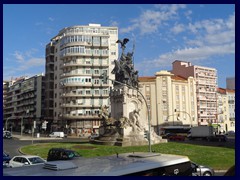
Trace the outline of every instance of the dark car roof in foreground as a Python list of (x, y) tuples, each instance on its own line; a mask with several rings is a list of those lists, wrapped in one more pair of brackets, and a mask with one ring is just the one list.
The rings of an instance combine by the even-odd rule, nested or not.
[[(68, 161), (53, 161), (45, 163), (45, 167), (44, 169), (44, 165), (40, 165), (27, 167), (15, 168), (8, 168), (3, 170), (3, 175), (6, 176), (112, 176), (125, 175), (131, 173), (167, 166), (182, 163), (189, 162), (189, 158), (186, 156), (173, 155), (169, 154), (147, 153), (125, 153), (123, 154), (102, 157), (88, 158), (79, 158), (74, 160)], [(55, 170), (45, 168), (49, 168), (56, 168)], [(132, 156), (134, 157), (129, 157), (129, 155)], [(60, 170), (56, 170), (59, 168)]]

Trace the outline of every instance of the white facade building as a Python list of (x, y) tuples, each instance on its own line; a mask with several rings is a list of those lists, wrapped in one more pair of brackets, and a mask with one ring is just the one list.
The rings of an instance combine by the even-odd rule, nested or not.
[[(50, 87), (46, 93), (53, 98), (52, 102), (46, 102), (53, 111), (49, 111), (49, 118), (53, 120), (52, 125), (58, 127), (75, 130), (74, 131), (77, 136), (87, 131), (89, 132), (98, 128), (100, 124), (100, 120), (98, 116), (99, 110), (102, 105), (109, 105), (109, 91), (113, 84), (109, 81), (107, 84), (103, 84), (100, 76), (103, 72), (107, 72), (109, 78), (114, 79), (114, 75), (110, 73), (114, 67), (114, 60), (118, 58), (118, 45), (116, 42), (118, 39), (118, 27), (104, 27), (99, 24), (90, 24), (87, 26), (74, 26), (65, 28), (60, 31), (58, 35), (54, 37), (48, 45), (46, 49), (50, 49), (48, 54), (46, 52), (46, 61), (50, 61), (48, 59), (52, 59), (52, 68), (48, 71), (46, 70), (46, 74), (49, 79), (48, 84), (54, 88), (53, 92)], [(52, 52), (50, 47), (54, 47)], [(52, 71), (52, 75), (48, 73)]]

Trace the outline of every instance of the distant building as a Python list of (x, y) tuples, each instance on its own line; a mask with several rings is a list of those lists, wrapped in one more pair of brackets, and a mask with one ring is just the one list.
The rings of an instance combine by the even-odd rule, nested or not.
[(217, 124), (219, 125), (218, 127), (218, 131), (223, 132), (231, 131), (235, 131), (235, 91), (233, 90), (226, 89), (222, 88), (218, 88), (217, 92), (218, 96), (218, 113), (216, 117), (218, 120)]
[(235, 90), (235, 77), (228, 77), (230, 78), (226, 78), (226, 82), (227, 86), (226, 88), (231, 90)]
[(235, 90), (228, 90), (227, 88), (226, 93), (227, 94), (229, 109), (228, 107), (229, 111), (229, 120), (227, 125), (227, 129), (225, 130), (229, 131), (231, 130), (235, 131)]
[(160, 134), (161, 128), (165, 126), (180, 126), (178, 125), (189, 127), (193, 126), (197, 126), (198, 123), (196, 118), (197, 116), (196, 88), (195, 81), (193, 77), (184, 78), (180, 76), (175, 75), (167, 71), (160, 71), (155, 74), (155, 77), (139, 77), (139, 82), (140, 90), (145, 97), (149, 107), (151, 111), (150, 113), (152, 126), (154, 127), (156, 133)]
[(10, 126), (17, 131), (21, 131), (21, 125), (23, 129), (31, 129), (33, 125), (33, 121), (36, 121), (37, 126), (37, 130), (40, 130), (41, 122), (43, 116), (44, 110), (43, 112), (44, 106), (43, 107), (44, 93), (43, 94), (44, 87), (44, 80), (45, 76), (41, 75), (37, 75), (29, 78), (23, 77), (15, 80), (15, 81), (12, 85), (8, 86), (7, 92), (5, 96), (4, 118), (4, 127), (10, 128)]
[(216, 115), (217, 113), (217, 96), (216, 92), (217, 88), (217, 69), (213, 68), (206, 67), (193, 65), (189, 62), (181, 61), (177, 60), (172, 63), (173, 65), (172, 73), (176, 75), (181, 76), (185, 78), (187, 78), (191, 76), (195, 78), (196, 84), (197, 108), (197, 117), (199, 125), (207, 125), (210, 123), (217, 123)]
[(218, 88), (217, 91), (217, 101), (218, 113), (216, 115), (217, 122), (215, 127), (218, 132), (226, 132), (228, 128), (229, 120), (229, 108), (228, 99), (226, 91), (226, 89), (222, 88)]
[(52, 131), (55, 129), (67, 130), (77, 135), (84, 132), (97, 131), (101, 123), (98, 113), (102, 105), (109, 105), (109, 92), (113, 82), (109, 82), (104, 85), (99, 75), (105, 72), (112, 79), (114, 79), (114, 75), (110, 73), (114, 67), (114, 60), (118, 58), (118, 45), (116, 42), (118, 39), (118, 27), (105, 27), (98, 24), (90, 24), (87, 26), (73, 26), (62, 29), (56, 36), (52, 38), (50, 43), (46, 47), (46, 82), (45, 97), (46, 95), (45, 106), (46, 118), (49, 122)]

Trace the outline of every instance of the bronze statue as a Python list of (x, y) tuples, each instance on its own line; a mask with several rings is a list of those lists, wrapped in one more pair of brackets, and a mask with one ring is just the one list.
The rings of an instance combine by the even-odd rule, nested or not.
[[(135, 71), (133, 61), (134, 47), (132, 52), (128, 52), (126, 55), (124, 52), (126, 46), (125, 46), (129, 40), (130, 39), (124, 38), (123, 41), (119, 40), (115, 42), (121, 44), (122, 53), (121, 56), (119, 60), (114, 60), (115, 66), (113, 70), (112, 71), (113, 74), (115, 74), (115, 80), (119, 82), (123, 83), (135, 88), (138, 88), (138, 71)], [(114, 83), (117, 84), (117, 82)]]

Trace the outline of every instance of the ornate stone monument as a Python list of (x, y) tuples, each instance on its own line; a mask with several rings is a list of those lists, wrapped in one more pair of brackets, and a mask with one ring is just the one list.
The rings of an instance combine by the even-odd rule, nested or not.
[[(99, 131), (99, 137), (92, 140), (92, 143), (125, 146), (145, 145), (149, 144), (149, 138), (145, 138), (145, 133), (149, 130), (148, 117), (148, 110), (147, 110), (144, 98), (138, 89), (138, 71), (135, 71), (132, 59), (133, 57), (134, 50), (125, 54), (124, 51), (126, 47), (125, 45), (129, 41), (126, 37), (123, 41), (119, 40), (116, 42), (121, 44), (122, 52), (121, 56), (119, 60), (115, 60), (115, 67), (111, 73), (115, 74), (114, 87), (110, 92), (111, 110), (111, 117), (107, 106), (105, 105), (101, 107), (101, 111), (99, 115), (102, 119), (102, 124)], [(159, 143), (167, 141), (156, 135), (152, 127), (150, 133), (151, 144)]]

